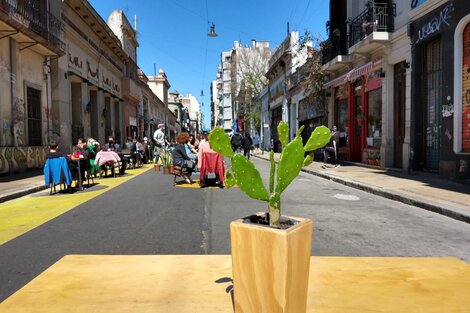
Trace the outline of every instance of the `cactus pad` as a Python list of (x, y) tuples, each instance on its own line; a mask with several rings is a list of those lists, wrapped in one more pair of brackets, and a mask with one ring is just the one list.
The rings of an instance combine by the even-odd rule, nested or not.
[(303, 165), (304, 167), (310, 165), (313, 161), (313, 156), (312, 154), (308, 154), (305, 158), (303, 162)]
[(232, 170), (235, 176), (238, 185), (241, 190), (246, 194), (252, 198), (264, 201), (269, 201), (269, 195), (264, 185), (260, 175), (259, 171), (255, 168), (253, 163), (241, 154), (235, 154), (232, 158)]
[(236, 180), (232, 173), (228, 170), (226, 170), (225, 173), (224, 184), (226, 188), (229, 188), (235, 186), (236, 182)]
[(293, 140), (283, 148), (280, 159), (279, 159), (277, 175), (276, 193), (282, 193), (285, 189), (298, 175), (302, 167), (304, 159), (304, 151), (301, 138), (297, 137)]
[(283, 149), (287, 144), (289, 129), (288, 124), (283, 121), (282, 121), (278, 124), (277, 128), (279, 140), (281, 142)]
[(321, 148), (326, 145), (329, 141), (331, 137), (331, 133), (329, 129), (328, 128), (324, 126), (319, 126), (321, 127), (316, 127), (314, 131), (313, 131), (304, 148), (306, 152), (315, 150)]
[(233, 155), (233, 151), (230, 143), (230, 139), (229, 137), (223, 129), (219, 127), (213, 129), (209, 135), (209, 141), (212, 149), (217, 152), (221, 153), (224, 157), (232, 157)]

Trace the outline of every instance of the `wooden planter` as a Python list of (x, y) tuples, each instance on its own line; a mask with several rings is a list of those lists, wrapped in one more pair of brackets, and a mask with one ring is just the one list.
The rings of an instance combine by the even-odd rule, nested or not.
[(161, 164), (155, 164), (154, 166), (155, 172), (160, 172)]
[(170, 173), (170, 168), (168, 167), (163, 167), (163, 174), (165, 175), (169, 175)]
[(234, 299), (235, 313), (302, 313), (306, 312), (312, 233), (312, 220), (294, 217), (285, 217), (301, 222), (287, 229), (277, 229), (260, 225), (243, 223), (242, 219), (234, 221), (230, 224), (232, 257), (232, 265), (234, 289)]

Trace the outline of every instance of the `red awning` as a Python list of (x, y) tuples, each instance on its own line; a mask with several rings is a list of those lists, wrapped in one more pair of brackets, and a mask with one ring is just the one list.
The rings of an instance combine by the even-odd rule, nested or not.
[(371, 71), (379, 64), (381, 63), (382, 59), (381, 57), (373, 61), (371, 61), (361, 66), (351, 70), (347, 73), (340, 76), (324, 84), (323, 88), (325, 89), (329, 87), (334, 87), (346, 82), (347, 81), (353, 80), (358, 77), (362, 76)]

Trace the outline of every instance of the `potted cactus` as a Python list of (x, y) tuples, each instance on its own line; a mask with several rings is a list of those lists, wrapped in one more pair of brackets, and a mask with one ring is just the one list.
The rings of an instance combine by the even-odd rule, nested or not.
[(283, 148), (276, 170), (273, 150), (270, 154), (270, 169), (269, 192), (264, 186), (259, 171), (255, 168), (253, 163), (242, 155), (233, 153), (229, 138), (223, 129), (215, 128), (209, 136), (212, 149), (232, 159), (231, 173), (228, 169), (225, 174), (225, 186), (229, 187), (237, 184), (240, 190), (252, 198), (266, 202), (268, 206), (268, 213), (258, 213), (248, 217), (234, 221), (230, 224), (235, 312), (284, 312), (301, 313), (306, 311), (307, 295), (312, 233), (312, 220), (281, 215), (281, 194), (299, 173), (302, 167), (314, 161), (310, 153), (305, 158), (305, 153), (321, 148), (329, 142), (332, 133), (326, 126), (316, 127), (304, 147), (301, 136), (303, 125), (291, 142), (287, 143), (289, 128), (285, 122), (280, 122), (277, 128), (280, 142)]

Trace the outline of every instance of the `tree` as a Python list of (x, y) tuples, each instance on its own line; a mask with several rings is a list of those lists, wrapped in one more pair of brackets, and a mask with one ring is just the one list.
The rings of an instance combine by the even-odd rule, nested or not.
[(322, 52), (324, 48), (322, 40), (314, 35), (306, 29), (302, 38), (301, 36), (299, 50), (307, 45), (308, 47), (307, 61), (300, 68), (299, 86), (304, 89), (304, 98), (308, 103), (317, 105), (316, 109), (322, 111), (324, 115), (323, 124), (327, 123), (328, 113), (328, 106), (324, 100), (323, 87), (325, 77), (325, 73), (322, 68)]
[(268, 84), (268, 80), (265, 75), (266, 74), (271, 53), (267, 45), (262, 45), (258, 47), (243, 47), (235, 49), (237, 66), (236, 80), (237, 82), (235, 86), (236, 90), (236, 99), (240, 106), (240, 111), (243, 112), (245, 123), (245, 128), (249, 131), (253, 129), (260, 132), (261, 116), (261, 100), (255, 100), (255, 98)]

